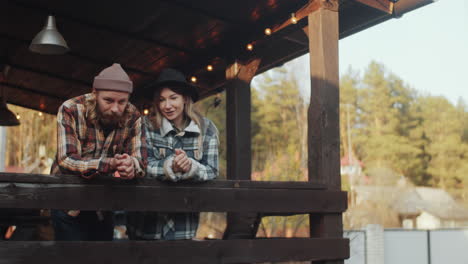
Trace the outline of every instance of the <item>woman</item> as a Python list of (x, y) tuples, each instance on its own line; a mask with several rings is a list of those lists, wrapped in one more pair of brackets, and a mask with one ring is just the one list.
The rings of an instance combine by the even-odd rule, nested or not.
[[(199, 181), (213, 180), (218, 174), (218, 131), (213, 123), (196, 112), (193, 105), (198, 99), (198, 92), (196, 87), (188, 83), (182, 73), (172, 69), (164, 69), (157, 80), (154, 95), (153, 116), (144, 119), (148, 152), (148, 164), (146, 177), (156, 178), (160, 180), (176, 182), (184, 180)], [(147, 212), (130, 214), (128, 227), (130, 239), (157, 239), (168, 240), (191, 239), (196, 235), (199, 219), (199, 213), (159, 213)]]

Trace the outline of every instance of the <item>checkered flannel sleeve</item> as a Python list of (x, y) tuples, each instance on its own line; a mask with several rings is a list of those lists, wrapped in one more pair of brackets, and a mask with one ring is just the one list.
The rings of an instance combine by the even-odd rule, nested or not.
[(219, 141), (218, 136), (218, 132), (215, 126), (211, 121), (207, 120), (207, 129), (203, 144), (203, 155), (201, 160), (199, 161), (191, 158), (192, 164), (192, 168), (185, 177), (183, 176), (182, 178), (189, 178), (195, 181), (205, 181), (215, 179), (218, 175), (218, 145)]
[(159, 133), (159, 130), (155, 132), (152, 128), (151, 124), (149, 124), (149, 120), (145, 119), (144, 126), (146, 137), (146, 145), (147, 149), (148, 161), (146, 172), (147, 177), (152, 178), (156, 178), (160, 180), (165, 180), (167, 179), (164, 168), (164, 163), (169, 157), (165, 157), (161, 156), (154, 145), (153, 139), (157, 137), (156, 133)]
[[(66, 170), (83, 174), (93, 170), (105, 173), (109, 172), (110, 168), (110, 160), (107, 158), (100, 158), (82, 157), (81, 149), (82, 149), (80, 140), (78, 139), (77, 128), (77, 121), (73, 110), (62, 105), (58, 111), (57, 120), (57, 162), (60, 167)], [(87, 124), (78, 124), (81, 126), (85, 126)]]
[(135, 122), (130, 130), (129, 136), (128, 140), (129, 144), (126, 144), (125, 151), (127, 153), (129, 153), (134, 161), (135, 169), (135, 175), (139, 178), (144, 177), (146, 171), (147, 161), (147, 157), (146, 136), (145, 129), (143, 129), (142, 120), (140, 116)]

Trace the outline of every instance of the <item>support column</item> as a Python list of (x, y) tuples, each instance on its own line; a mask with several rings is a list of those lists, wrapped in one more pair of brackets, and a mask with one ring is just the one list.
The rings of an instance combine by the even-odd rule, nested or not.
[(6, 155), (6, 145), (7, 135), (7, 131), (6, 127), (2, 126), (0, 126), (0, 171), (3, 172), (5, 171), (6, 163), (5, 165)]
[[(339, 143), (339, 82), (338, 49), (339, 32), (338, 17), (338, 0), (318, 0), (320, 4), (320, 8), (308, 15), (308, 26), (307, 31), (309, 39), (311, 90), (311, 96), (308, 114), (308, 159), (309, 181), (319, 182), (326, 185), (328, 189), (341, 190)], [(342, 237), (342, 213), (338, 214), (324, 214), (310, 215), (310, 237)], [(341, 264), (345, 261), (335, 261), (315, 262), (313, 263)]]
[[(251, 160), (251, 98), (250, 83), (256, 72), (260, 63), (260, 59), (256, 59), (244, 64), (239, 62), (235, 62), (226, 69), (226, 78), (228, 81), (225, 88), (227, 93), (226, 106), (227, 154), (227, 180), (250, 180), (252, 171)], [(249, 214), (228, 213), (227, 222), (227, 227), (224, 236), (225, 239), (241, 238), (251, 238), (255, 236), (258, 226), (257, 213)]]

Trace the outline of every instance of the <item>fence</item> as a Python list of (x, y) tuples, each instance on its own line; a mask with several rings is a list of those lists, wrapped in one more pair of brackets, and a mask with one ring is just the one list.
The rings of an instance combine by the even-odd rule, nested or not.
[[(127, 182), (114, 179), (98, 179), (88, 182), (77, 177), (0, 173), (0, 208), (63, 209), (147, 211), (261, 213), (267, 215), (288, 215), (300, 213), (308, 213), (314, 216), (321, 215), (337, 215), (346, 210), (347, 201), (345, 192), (325, 189), (323, 185), (309, 182), (264, 182), (242, 181), (217, 181), (195, 184), (168, 184), (149, 179)], [(107, 242), (11, 241), (0, 242), (0, 263), (81, 263), (85, 262), (96, 263), (245, 263), (275, 261), (338, 260), (347, 258), (349, 254), (349, 244), (347, 239), (336, 237), (323, 237), (319, 238), (307, 238), (239, 239), (196, 241), (141, 241)], [(16, 221), (10, 217), (9, 221)]]
[[(375, 264), (379, 263), (392, 264), (468, 264), (468, 229), (451, 229), (429, 230), (381, 229), (380, 233), (376, 226), (366, 228), (366, 231), (346, 231), (344, 236), (350, 238), (350, 258), (344, 262), (347, 264)], [(381, 251), (371, 250), (382, 247)], [(377, 252), (381, 254), (374, 254)]]

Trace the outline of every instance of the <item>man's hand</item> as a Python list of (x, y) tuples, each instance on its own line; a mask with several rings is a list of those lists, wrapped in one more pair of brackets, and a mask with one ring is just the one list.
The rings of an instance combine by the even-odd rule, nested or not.
[(187, 156), (185, 152), (181, 149), (175, 149), (175, 159), (174, 157), (172, 168), (174, 172), (178, 172), (187, 173), (191, 168), (191, 161)]
[(122, 179), (127, 179), (129, 180), (134, 178), (135, 176), (135, 172), (134, 163), (132, 157), (127, 154), (117, 154), (113, 157), (116, 161), (116, 168), (115, 168)]

